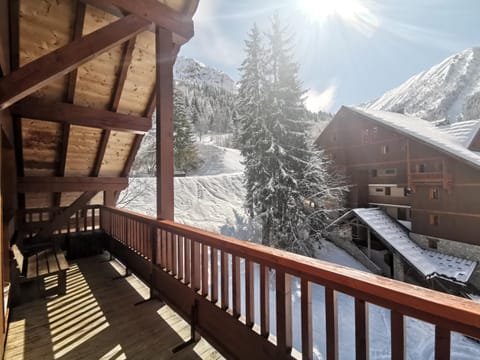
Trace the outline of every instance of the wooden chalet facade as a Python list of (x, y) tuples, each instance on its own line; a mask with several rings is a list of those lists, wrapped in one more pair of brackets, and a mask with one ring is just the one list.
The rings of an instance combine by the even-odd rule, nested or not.
[[(193, 36), (193, 15), (198, 4), (197, 0), (0, 0), (0, 69), (1, 165), (1, 205), (0, 277), (4, 295), (1, 299), (2, 346), (7, 338), (6, 358), (96, 358), (106, 354), (121, 355), (122, 351), (131, 358), (167, 358), (175, 356), (168, 349), (176, 344), (154, 329), (167, 326), (162, 322), (152, 322), (162, 309), (135, 307), (119, 300), (139, 298), (126, 280), (120, 280), (121, 294), (109, 297), (111, 273), (94, 261), (86, 265), (75, 259), (79, 256), (94, 255), (106, 250), (123, 264), (126, 275), (132, 272), (145, 283), (150, 295), (158, 297), (192, 326), (192, 335), (201, 334), (226, 358), (254, 359), (289, 358), (299, 354), (305, 359), (313, 358), (314, 333), (312, 329), (312, 283), (325, 288), (325, 354), (328, 359), (338, 358), (337, 293), (345, 293), (355, 298), (355, 351), (357, 360), (369, 357), (368, 302), (391, 309), (391, 351), (393, 359), (405, 359), (405, 317), (410, 316), (435, 324), (435, 359), (450, 359), (450, 339), (452, 330), (480, 339), (480, 304), (351, 269), (207, 232), (173, 222), (173, 65), (179, 48)], [(157, 127), (157, 218), (152, 218), (115, 208), (115, 197), (128, 185), (128, 173), (144, 134), (149, 128), (155, 108)], [(292, 322), (292, 277), (298, 278), (301, 285), (301, 345), (293, 349)], [(46, 275), (58, 274), (59, 295), (34, 301), (24, 284), (34, 283), (46, 292), (57, 280)], [(107, 287), (84, 301), (81, 292), (96, 288), (99, 283)], [(447, 171), (442, 169), (442, 189), (452, 186)], [(270, 324), (270, 308), (275, 303), (276, 326)], [(104, 311), (90, 321), (87, 315), (99, 309)], [(141, 321), (149, 321), (149, 331), (137, 324)], [(33, 300), (16, 307), (11, 301)], [(66, 271), (63, 262), (65, 251), (69, 263)], [(34, 267), (38, 272), (29, 278), (29, 269)], [(270, 284), (270, 273), (275, 273), (275, 280)], [(276, 294), (269, 298), (272, 285)], [(27, 267), (26, 275), (17, 269)], [(68, 318), (75, 324), (66, 326)], [(254, 276), (260, 277), (256, 287)]]
[(404, 225), (422, 245), (448, 253), (478, 261), (480, 257), (480, 154), (477, 147), (480, 134), (480, 120), (470, 121), (450, 125), (432, 124), (422, 120), (388, 112), (342, 107), (316, 141), (317, 145), (325, 150), (336, 165), (347, 175), (351, 188), (348, 207), (353, 208), (379, 207)]
[[(409, 131), (408, 127), (424, 121), (397, 114), (391, 119), (384, 120), (393, 114), (379, 111), (359, 110), (343, 107), (315, 143), (327, 151), (337, 166), (342, 167), (353, 185), (349, 200), (349, 207), (367, 207), (373, 205), (384, 205), (393, 217), (411, 223), (411, 232), (480, 246), (480, 154), (475, 151), (475, 141), (480, 135), (480, 121), (470, 122), (462, 129), (464, 133), (457, 136), (453, 133), (455, 126), (445, 127), (425, 126)], [(396, 128), (391, 124), (404, 121), (406, 129)], [(447, 140), (458, 147), (458, 153), (448, 147)], [(465, 145), (461, 143), (460, 135), (472, 144)]]

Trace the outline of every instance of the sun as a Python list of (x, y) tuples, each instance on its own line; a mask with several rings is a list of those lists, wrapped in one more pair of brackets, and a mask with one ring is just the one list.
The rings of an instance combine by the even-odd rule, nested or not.
[(312, 20), (319, 21), (335, 16), (347, 21), (354, 21), (364, 13), (366, 9), (360, 0), (299, 0), (297, 4), (303, 13)]

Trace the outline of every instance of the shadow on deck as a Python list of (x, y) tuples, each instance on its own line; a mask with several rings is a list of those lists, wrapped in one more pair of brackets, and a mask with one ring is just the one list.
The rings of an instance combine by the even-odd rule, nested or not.
[[(134, 304), (148, 297), (148, 289), (143, 283), (133, 276), (116, 280), (111, 280), (125, 271), (115, 261), (103, 262), (107, 257), (98, 256), (71, 262), (67, 277), (67, 294), (62, 297), (53, 297), (24, 304), (12, 309), (4, 359), (205, 359), (217, 359), (222, 357), (214, 348), (203, 339), (198, 343), (174, 354), (170, 350), (190, 337), (190, 326), (168, 306), (157, 300), (150, 301), (134, 307)], [(45, 279), (45, 288), (56, 286), (56, 277)]]

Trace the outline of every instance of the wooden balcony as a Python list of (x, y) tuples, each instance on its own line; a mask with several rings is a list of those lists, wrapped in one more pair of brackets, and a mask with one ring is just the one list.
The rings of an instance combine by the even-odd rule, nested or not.
[(369, 195), (368, 198), (368, 202), (372, 204), (385, 204), (401, 206), (410, 206), (411, 204), (411, 198), (406, 196), (402, 197), (398, 196), (389, 196), (373, 195)]
[[(54, 297), (27, 303), (12, 309), (4, 358), (9, 360), (24, 359), (157, 359), (216, 359), (223, 358), (214, 348), (203, 339), (195, 345), (174, 354), (171, 350), (190, 337), (190, 325), (165, 304), (158, 300), (133, 305), (146, 299), (149, 295), (149, 289), (140, 281), (134, 277), (118, 278), (126, 270), (116, 261), (108, 261), (108, 255), (79, 259), (71, 264), (67, 274), (67, 295), (60, 297)], [(56, 280), (47, 278), (44, 285), (47, 289), (56, 285)], [(34, 283), (26, 292), (34, 291)]]
[[(195, 330), (227, 358), (286, 359), (300, 356), (305, 359), (313, 358), (314, 343), (324, 342), (326, 359), (337, 359), (339, 354), (339, 310), (337, 300), (338, 294), (346, 294), (354, 298), (354, 315), (351, 322), (354, 327), (354, 348), (345, 350), (356, 354), (356, 359), (367, 359), (369, 355), (369, 327), (368, 304), (374, 304), (390, 310), (391, 342), (392, 359), (404, 359), (406, 355), (406, 318), (411, 317), (434, 324), (435, 359), (450, 359), (451, 333), (458, 332), (474, 338), (480, 338), (480, 304), (474, 302), (363, 272), (247, 242), (225, 237), (173, 222), (161, 220), (110, 207), (101, 207), (91, 229), (103, 230), (105, 237), (104, 246), (180, 316), (194, 325)], [(103, 299), (105, 309), (119, 308), (134, 311), (132, 304), (139, 298), (130, 294), (131, 290), (122, 287), (119, 292)], [(147, 304), (143, 311), (122, 320), (125, 315), (117, 313), (108, 315), (111, 328), (128, 328), (128, 322), (141, 316), (147, 320), (158, 315)], [(320, 285), (326, 303), (324, 309), (312, 308), (312, 289), (318, 290)], [(313, 330), (312, 320), (314, 312), (324, 311), (325, 328), (319, 332)], [(302, 320), (299, 328), (300, 344), (294, 345), (294, 316)], [(299, 303), (293, 305), (293, 284), (298, 284)], [(91, 268), (94, 277), (103, 272), (98, 263)], [(67, 298), (74, 289), (69, 287), (65, 300), (58, 298), (55, 302), (68, 304)], [(128, 305), (117, 305), (118, 298), (126, 297)], [(57, 307), (57, 316), (65, 311), (68, 317), (68, 307), (63, 310)], [(275, 321), (271, 324), (271, 311), (275, 311)], [(145, 336), (141, 341), (149, 342), (153, 336)], [(48, 325), (44, 327), (37, 332), (48, 331)], [(31, 309), (27, 307), (21, 310), (26, 314)], [(104, 350), (109, 352), (111, 342)], [(113, 274), (109, 273), (107, 277), (109, 281)], [(87, 267), (79, 263), (80, 268)]]

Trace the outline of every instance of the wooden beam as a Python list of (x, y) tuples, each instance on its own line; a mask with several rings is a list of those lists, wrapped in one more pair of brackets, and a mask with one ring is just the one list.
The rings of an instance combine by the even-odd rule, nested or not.
[(138, 0), (134, 1), (128, 0), (81, 0), (106, 10), (109, 8), (113, 11), (112, 5), (131, 14), (133, 14), (157, 25), (157, 26), (177, 35), (178, 42), (185, 43), (194, 36), (194, 28), (192, 19), (185, 15), (174, 10), (162, 3), (156, 0)]
[[(79, 40), (82, 36), (85, 16), (86, 10), (86, 5), (80, 1), (77, 0), (76, 15), (74, 27), (72, 35), (72, 41)], [(77, 69), (75, 69), (69, 73), (68, 80), (68, 84), (66, 98), (66, 102), (73, 103), (77, 77)]]
[(121, 19), (68, 44), (40, 58), (29, 63), (15, 71), (0, 79), (0, 109), (4, 109), (31, 94), (49, 82), (63, 76), (83, 64), (123, 42), (133, 37), (147, 28), (150, 22), (133, 15), (129, 15)]
[(48, 238), (52, 235), (54, 231), (64, 226), (70, 217), (77, 211), (85, 207), (90, 200), (96, 195), (98, 191), (89, 191), (84, 193), (68, 207), (61, 212), (49, 223), (44, 226), (37, 234), (32, 240), (32, 243), (38, 240), (38, 239), (43, 240)]
[(157, 99), (156, 128), (156, 140), (157, 146), (156, 153), (157, 201), (157, 219), (174, 220), (174, 204), (173, 181), (174, 170), (173, 153), (173, 65), (174, 59), (172, 49), (173, 51), (172, 33), (157, 26), (155, 39), (156, 47), (156, 95)]
[[(69, 139), (70, 131), (70, 123), (64, 123), (62, 127), (62, 140), (60, 144), (58, 166), (56, 174), (58, 176), (64, 176), (66, 163)], [(72, 41), (79, 39), (82, 37), (86, 9), (86, 5), (80, 1), (77, 0), (75, 24), (72, 35)], [(68, 74), (68, 84), (65, 102), (73, 104), (77, 78), (77, 68)], [(56, 193), (54, 197), (54, 206), (59, 207), (61, 203), (61, 193)]]
[[(23, 147), (22, 126), (21, 119), (13, 117), (14, 144), (15, 150), (15, 155), (16, 169), (17, 177), (24, 177), (24, 166), (23, 151)], [(25, 208), (25, 194), (18, 194), (18, 205), (20, 209)]]
[(125, 189), (128, 185), (128, 179), (119, 177), (33, 177), (19, 177), (17, 180), (17, 190), (19, 193), (42, 192), (66, 192), (105, 191), (119, 191)]
[[(137, 153), (139, 149), (143, 139), (143, 135), (136, 135), (133, 143), (128, 157), (123, 170), (121, 176), (127, 177), (129, 174), (134, 162)], [(151, 120), (156, 107), (156, 85), (153, 90), (148, 103), (147, 108), (145, 112), (145, 117)]]
[(19, 0), (9, 0), (9, 18), (10, 22), (9, 27), (10, 56), (10, 72), (18, 69), (19, 65)]
[(136, 42), (136, 38), (134, 37), (129, 40), (124, 46), (123, 50), (122, 57), (121, 67), (116, 80), (115, 90), (112, 99), (110, 107), (111, 111), (116, 112), (118, 108), (120, 100), (122, 94), (129, 69), (132, 61), (132, 57)]
[[(110, 108), (112, 112), (117, 112), (122, 93), (132, 59), (132, 55), (135, 47), (135, 38), (131, 38), (125, 45), (123, 51), (122, 57), (121, 68), (119, 74), (118, 74), (114, 92)], [(105, 154), (110, 136), (111, 130), (107, 129), (103, 131), (102, 136), (96, 158), (94, 166), (91, 173), (91, 176), (98, 176)]]
[(27, 118), (83, 126), (111, 130), (121, 131), (139, 134), (145, 134), (151, 127), (151, 120), (145, 117), (136, 116), (112, 112), (107, 110), (97, 109), (66, 103), (51, 103), (33, 98), (28, 98), (12, 106), (11, 109), (12, 113), (23, 118)]

